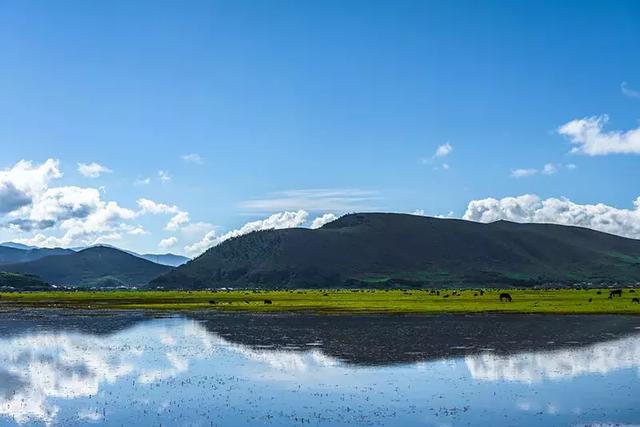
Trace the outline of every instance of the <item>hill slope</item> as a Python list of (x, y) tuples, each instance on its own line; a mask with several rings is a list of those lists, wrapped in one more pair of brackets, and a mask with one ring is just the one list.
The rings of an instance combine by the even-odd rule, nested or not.
[(61, 255), (73, 253), (73, 251), (69, 249), (55, 248), (50, 249), (48, 248), (38, 248), (22, 249), (8, 246), (0, 245), (0, 265), (33, 261), (47, 256), (56, 255)]
[(640, 279), (640, 240), (628, 239), (583, 228), (544, 224), (522, 224), (499, 221), (491, 224), (399, 214), (372, 214), (347, 215), (318, 229), (288, 229), (257, 232), (230, 240), (210, 249), (198, 258), (152, 281), (151, 286), (171, 288), (246, 287), (256, 286), (266, 288), (372, 286), (434, 287), (445, 286), (529, 286), (552, 283), (605, 282), (635, 282)]
[(12, 273), (0, 271), (0, 291), (28, 291), (49, 290), (53, 289), (51, 286), (45, 283), (38, 278), (34, 276), (16, 273)]
[(137, 286), (144, 285), (157, 276), (170, 270), (172, 267), (157, 264), (119, 250), (107, 247), (93, 247), (72, 254), (50, 256), (29, 262), (0, 266), (0, 270), (34, 275), (51, 284), (57, 285), (111, 287), (122, 286)]

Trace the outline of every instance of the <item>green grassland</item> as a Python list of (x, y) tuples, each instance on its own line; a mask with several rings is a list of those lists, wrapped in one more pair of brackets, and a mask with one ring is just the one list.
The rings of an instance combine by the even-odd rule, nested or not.
[[(632, 302), (632, 298), (640, 298), (640, 290), (624, 289), (621, 297), (608, 298), (609, 289), (589, 289), (533, 290), (510, 289), (506, 290), (486, 290), (482, 296), (477, 290), (440, 291), (440, 296), (424, 290), (321, 290), (265, 291), (246, 290), (220, 291), (101, 291), (0, 293), (0, 306), (54, 307), (92, 309), (125, 309), (186, 310), (209, 309), (227, 311), (268, 312), (295, 311), (308, 311), (322, 313), (387, 313), (391, 314), (414, 313), (469, 313), (490, 312), (523, 313), (576, 314), (640, 314), (640, 304)], [(500, 292), (507, 292), (514, 298), (511, 303), (499, 301)], [(270, 300), (273, 304), (265, 304), (265, 300)]]

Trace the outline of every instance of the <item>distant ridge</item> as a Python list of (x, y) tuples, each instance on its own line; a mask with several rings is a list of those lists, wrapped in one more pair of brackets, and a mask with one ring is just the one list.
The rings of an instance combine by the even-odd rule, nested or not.
[(212, 248), (196, 259), (152, 281), (150, 286), (171, 289), (184, 288), (247, 287), (273, 288), (386, 287), (443, 287), (563, 286), (571, 284), (635, 283), (640, 280), (640, 241), (612, 235), (584, 228), (545, 224), (524, 224), (501, 221), (488, 224), (452, 219), (443, 219), (403, 214), (367, 213), (347, 215), (316, 230), (302, 228), (262, 231), (232, 239)]
[(4, 265), (0, 266), (1, 271), (35, 275), (49, 284), (79, 287), (135, 287), (144, 285), (157, 276), (170, 270), (171, 267), (154, 263), (114, 248), (103, 246), (98, 246), (67, 254), (49, 256), (28, 262)]
[(188, 262), (191, 259), (184, 256), (177, 255), (170, 253), (164, 254), (133, 254), (135, 255), (152, 262), (164, 265), (175, 267), (179, 266)]
[(2, 265), (15, 263), (33, 261), (47, 256), (56, 255), (63, 255), (73, 253), (75, 252), (70, 249), (54, 248), (36, 248), (26, 247), (26, 249), (10, 246), (6, 246), (3, 243), (0, 247), (0, 271)]

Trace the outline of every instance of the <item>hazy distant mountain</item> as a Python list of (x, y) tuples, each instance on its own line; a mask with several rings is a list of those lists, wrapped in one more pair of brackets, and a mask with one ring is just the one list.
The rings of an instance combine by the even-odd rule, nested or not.
[(43, 248), (23, 249), (6, 246), (3, 243), (0, 247), (0, 270), (2, 270), (1, 265), (23, 262), (33, 261), (47, 256), (56, 255), (62, 255), (75, 252), (69, 249), (55, 248)]
[(141, 254), (131, 251), (119, 248), (115, 246), (106, 244), (93, 246), (85, 247), (76, 247), (71, 249), (77, 252), (83, 250), (93, 247), (99, 246), (100, 247), (107, 247), (119, 250), (155, 263), (174, 267), (179, 266), (189, 261), (191, 259), (186, 257), (170, 253), (162, 254)]
[(198, 258), (154, 280), (150, 285), (169, 288), (248, 287), (254, 286), (267, 288), (368, 286), (377, 288), (391, 286), (413, 287), (530, 286), (554, 282), (566, 284), (584, 281), (593, 283), (614, 282), (634, 283), (640, 280), (640, 240), (629, 239), (583, 228), (545, 224), (523, 224), (500, 221), (488, 224), (401, 214), (384, 214), (373, 213), (347, 215), (316, 230), (299, 228), (256, 232), (230, 240), (210, 249)]
[(5, 243), (0, 243), (0, 246), (26, 250), (33, 249), (37, 249), (37, 247), (14, 242), (3, 242)]
[(35, 275), (47, 282), (54, 285), (107, 287), (126, 286), (130, 287), (144, 285), (157, 276), (170, 270), (171, 267), (154, 263), (117, 249), (102, 246), (98, 246), (63, 255), (48, 256), (34, 261), (0, 266), (1, 270)]
[(134, 254), (149, 261), (160, 264), (165, 265), (176, 267), (184, 264), (191, 260), (189, 258), (182, 256), (169, 253), (164, 254)]

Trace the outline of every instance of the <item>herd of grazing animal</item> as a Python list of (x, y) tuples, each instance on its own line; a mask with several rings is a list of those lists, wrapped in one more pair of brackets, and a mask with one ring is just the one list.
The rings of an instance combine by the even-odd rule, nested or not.
[[(499, 295), (500, 302), (505, 302), (510, 303), (513, 301), (513, 297), (507, 292), (501, 292)], [(613, 299), (616, 297), (622, 297), (623, 289), (614, 289), (609, 291), (608, 299)], [(461, 296), (460, 292), (454, 290), (450, 293), (444, 294), (442, 298), (448, 298), (452, 296)], [(473, 293), (473, 297), (483, 296), (486, 292), (481, 289)], [(440, 290), (429, 290), (429, 295), (440, 296)], [(640, 297), (633, 297), (630, 303), (640, 304)], [(269, 299), (264, 299), (264, 304), (269, 305), (273, 304), (273, 301)], [(219, 302), (215, 300), (209, 300), (209, 305), (215, 305)], [(593, 303), (593, 298), (589, 297), (588, 302)], [(629, 293), (635, 293), (636, 291), (630, 288)], [(596, 294), (601, 296), (602, 291), (598, 290)], [(405, 291), (405, 295), (412, 295), (412, 294)], [(324, 293), (323, 296), (329, 296), (329, 293)], [(244, 302), (249, 305), (249, 301), (245, 300)], [(358, 292), (356, 289), (354, 292)], [(302, 293), (299, 290), (298, 293)]]

